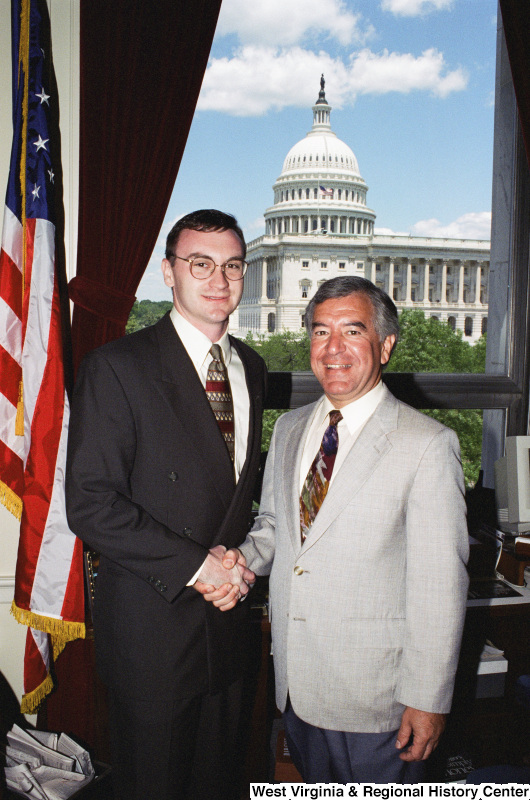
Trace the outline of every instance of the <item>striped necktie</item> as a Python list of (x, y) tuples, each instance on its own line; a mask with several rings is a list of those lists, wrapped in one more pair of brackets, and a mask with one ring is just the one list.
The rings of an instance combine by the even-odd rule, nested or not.
[(320, 448), (311, 466), (305, 479), (300, 498), (300, 519), (302, 543), (304, 542), (328, 491), (338, 448), (338, 435), (337, 426), (342, 417), (341, 411), (334, 410), (329, 413), (330, 419), (329, 424), (325, 431)]
[(227, 372), (221, 348), (218, 344), (213, 344), (209, 352), (212, 357), (212, 361), (209, 365), (206, 382), (206, 393), (215, 417), (224, 439), (232, 461), (234, 461), (235, 447), (235, 434), (233, 404), (231, 390)]

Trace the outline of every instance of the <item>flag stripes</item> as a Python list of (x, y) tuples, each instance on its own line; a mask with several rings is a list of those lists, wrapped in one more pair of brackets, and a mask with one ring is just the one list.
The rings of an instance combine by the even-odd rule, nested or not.
[(51, 68), (51, 46), (43, 32), (50, 25), (41, 25), (48, 8), (43, 0), (13, 0), (14, 135), (0, 258), (0, 501), (21, 520), (13, 612), (18, 621), (30, 626), (26, 640), (23, 711), (31, 714), (52, 687), (50, 642), (56, 658), (67, 641), (84, 635), (84, 602), (82, 545), (67, 527), (64, 493), (64, 471), (69, 410), (64, 380), (60, 300), (55, 265), (55, 225), (54, 168), (49, 150), (49, 104), (58, 102), (49, 89), (48, 73)]

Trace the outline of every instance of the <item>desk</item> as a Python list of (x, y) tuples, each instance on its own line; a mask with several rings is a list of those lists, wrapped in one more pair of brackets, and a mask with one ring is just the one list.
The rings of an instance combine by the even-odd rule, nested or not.
[(512, 586), (521, 596), (519, 597), (488, 598), (469, 600), (463, 643), (463, 651), (467, 644), (467, 638), (476, 643), (477, 637), (490, 640), (495, 646), (503, 650), (508, 663), (508, 670), (506, 684), (506, 698), (512, 700), (514, 683), (520, 675), (530, 673), (530, 589), (519, 586)]
[[(530, 716), (521, 710), (514, 701), (515, 682), (520, 675), (530, 673), (530, 590), (519, 586), (513, 586), (521, 597), (487, 598), (469, 600), (452, 709), (440, 754), (434, 761), (442, 762), (445, 754), (453, 755), (458, 752), (470, 757), (475, 767), (520, 763), (522, 758), (530, 754)], [(490, 640), (495, 646), (503, 651), (508, 663), (504, 697), (476, 699), (477, 669), (485, 640)]]

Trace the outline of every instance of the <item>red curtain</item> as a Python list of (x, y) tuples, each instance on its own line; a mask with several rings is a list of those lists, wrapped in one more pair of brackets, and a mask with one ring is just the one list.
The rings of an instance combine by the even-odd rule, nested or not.
[(205, 69), (221, 3), (215, 0), (81, 0), (81, 86), (79, 214), (77, 275), (69, 284), (69, 295), (74, 304), (72, 330), (74, 367), (78, 366), (85, 353), (102, 344), (123, 335), (136, 290), (147, 264), (163, 221), (183, 153)]
[(526, 0), (500, 0), (500, 5), (514, 86), (527, 156), (530, 165), (530, 3)]
[[(72, 329), (74, 367), (78, 366), (86, 352), (123, 334), (136, 289), (149, 259), (163, 221), (183, 153), (208, 57), (222, 0), (81, 0), (81, 89), (79, 229), (77, 275), (69, 284), (70, 298), (75, 302)], [(97, 758), (108, 762), (105, 695), (94, 673), (93, 640), (85, 639), (68, 644), (56, 665), (58, 687), (39, 711), (38, 724), (42, 729), (70, 731), (92, 746)]]

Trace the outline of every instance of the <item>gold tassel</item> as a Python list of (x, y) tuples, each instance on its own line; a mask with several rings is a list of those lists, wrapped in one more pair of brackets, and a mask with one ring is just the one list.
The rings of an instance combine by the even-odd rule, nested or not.
[(53, 690), (54, 686), (52, 677), (49, 674), (44, 681), (36, 689), (22, 697), (21, 704), (21, 712), (24, 714), (36, 714), (40, 705), (48, 694)]
[(21, 379), (19, 383), (19, 395), (17, 405), (16, 417), (15, 422), (15, 435), (24, 436), (24, 414), (23, 391), (23, 380)]
[(47, 617), (33, 612), (29, 610), (19, 608), (13, 599), (11, 607), (11, 613), (19, 623), (43, 632), (51, 634), (54, 646), (54, 654), (56, 649), (60, 652), (68, 642), (80, 638), (85, 638), (86, 631), (84, 622), (76, 622)]
[(23, 507), (23, 503), (20, 497), (13, 492), (13, 490), (0, 480), (0, 503), (12, 514), (20, 521), (21, 519)]
[[(86, 630), (84, 623), (67, 621), (43, 616), (19, 607), (12, 600), (11, 613), (19, 623), (50, 634), (52, 646), (53, 660), (55, 661), (63, 650), (68, 642), (80, 638), (85, 638)], [(54, 688), (54, 681), (48, 673), (47, 678), (33, 691), (23, 696), (21, 703), (21, 709), (22, 713), (32, 714), (37, 713), (39, 706), (45, 698)]]

